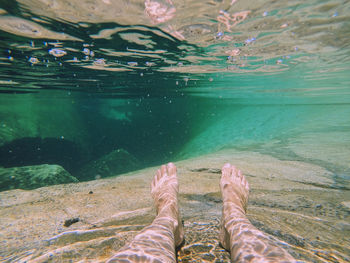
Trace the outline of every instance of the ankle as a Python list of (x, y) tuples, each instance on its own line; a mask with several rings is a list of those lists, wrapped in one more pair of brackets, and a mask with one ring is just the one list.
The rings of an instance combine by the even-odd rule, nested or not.
[(157, 205), (157, 215), (160, 217), (169, 217), (177, 221), (179, 213), (178, 204), (176, 200), (167, 200), (159, 205), (158, 207)]
[(246, 211), (244, 210), (242, 206), (237, 205), (236, 203), (230, 202), (225, 202), (223, 205), (222, 215), (222, 220), (223, 226), (227, 229), (228, 226), (231, 225), (235, 222), (241, 221), (247, 219), (246, 215)]
[(244, 216), (245, 218), (246, 213), (246, 209), (245, 205), (241, 204), (240, 202), (226, 201), (227, 202), (223, 202), (223, 213), (229, 215), (231, 218), (233, 214), (234, 215), (239, 217)]

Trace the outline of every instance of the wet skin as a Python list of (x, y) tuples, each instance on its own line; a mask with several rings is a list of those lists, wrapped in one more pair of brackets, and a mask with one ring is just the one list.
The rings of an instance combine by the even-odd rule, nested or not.
[(230, 252), (232, 262), (296, 262), (294, 258), (285, 250), (278, 246), (265, 234), (252, 225), (246, 216), (246, 208), (248, 200), (249, 189), (249, 185), (242, 172), (235, 167), (229, 164), (225, 164), (222, 169), (222, 174), (220, 182), (220, 186), (222, 194), (223, 204), (221, 227), (219, 238), (222, 246)]
[(162, 165), (155, 175), (151, 187), (151, 193), (155, 203), (157, 215), (151, 225), (146, 227), (133, 239), (131, 243), (122, 248), (107, 262), (176, 262), (175, 247), (182, 243), (184, 234), (183, 227), (181, 222), (177, 195), (179, 190), (175, 164), (170, 163), (166, 165)]
[[(241, 171), (229, 164), (225, 164), (222, 169), (222, 174), (220, 182), (220, 186), (223, 202), (222, 218), (220, 232), (219, 236), (222, 246), (230, 252), (232, 262), (296, 262), (294, 258), (286, 251), (277, 245), (265, 234), (254, 227), (250, 222), (246, 216), (246, 209), (249, 191), (249, 185)], [(178, 205), (178, 194), (179, 190), (176, 169), (174, 163), (169, 163), (166, 165), (162, 165), (155, 175), (151, 187), (151, 193), (155, 203), (157, 215), (151, 225), (146, 227), (133, 239), (131, 243), (120, 249), (108, 262), (176, 262), (175, 248), (183, 242), (184, 232)]]

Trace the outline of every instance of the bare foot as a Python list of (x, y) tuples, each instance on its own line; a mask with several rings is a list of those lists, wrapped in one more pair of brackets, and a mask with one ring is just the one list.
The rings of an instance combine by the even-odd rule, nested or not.
[(223, 247), (231, 252), (231, 262), (296, 262), (295, 260), (287, 251), (280, 247), (265, 234), (252, 225), (246, 216), (246, 207), (248, 199), (249, 187), (248, 183), (240, 170), (229, 164), (225, 164), (222, 170), (222, 175), (220, 184), (223, 200), (223, 210), (220, 235), (220, 241)]
[(230, 236), (225, 227), (233, 217), (238, 219), (243, 216), (246, 212), (246, 208), (248, 200), (249, 189), (249, 185), (245, 178), (240, 170), (228, 163), (223, 166), (222, 170), (222, 174), (220, 182), (220, 186), (223, 200), (223, 210), (221, 226), (220, 236), (220, 241), (222, 245), (225, 249), (230, 250)]
[(220, 182), (220, 186), (223, 198), (223, 202), (232, 202), (245, 212), (248, 199), (249, 189), (249, 185), (245, 177), (240, 170), (228, 163), (223, 166), (222, 170), (222, 174)]
[(177, 195), (179, 190), (176, 170), (176, 166), (172, 163), (168, 163), (167, 165), (163, 165), (157, 171), (152, 182), (151, 189), (151, 193), (156, 205), (157, 212), (157, 216), (163, 217), (168, 219), (174, 222), (175, 232), (174, 230), (175, 245), (178, 246), (183, 242), (184, 234), (183, 226), (181, 220), (180, 212), (178, 206), (178, 200)]

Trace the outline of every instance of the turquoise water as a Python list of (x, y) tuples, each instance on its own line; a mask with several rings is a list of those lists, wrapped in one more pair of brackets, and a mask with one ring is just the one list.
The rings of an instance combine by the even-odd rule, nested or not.
[(130, 164), (115, 169), (120, 173), (173, 160), (179, 160), (228, 148), (256, 151), (273, 155), (282, 159), (308, 161), (323, 166), (347, 180), (350, 175), (350, 34), (349, 25), (350, 3), (346, 1), (258, 1), (216, 1), (179, 3), (171, 1), (40, 1), (1, 1), (0, 10), (0, 122), (0, 166), (9, 167), (44, 164), (59, 164), (80, 180), (87, 180), (80, 170), (118, 149), (128, 154), (120, 159)]

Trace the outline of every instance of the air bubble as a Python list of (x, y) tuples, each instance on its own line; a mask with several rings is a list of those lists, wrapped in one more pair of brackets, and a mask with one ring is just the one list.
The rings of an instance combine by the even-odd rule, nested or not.
[(94, 65), (99, 66), (105, 66), (106, 64), (105, 59), (104, 58), (101, 58), (94, 60)]
[(247, 44), (249, 44), (255, 41), (256, 39), (257, 38), (253, 37), (248, 39), (244, 42)]
[(217, 35), (218, 39), (219, 38), (223, 37), (224, 34), (222, 32), (218, 32)]
[(90, 54), (90, 50), (88, 48), (84, 48), (82, 52), (86, 55), (89, 55)]
[(54, 56), (57, 57), (61, 57), (67, 54), (67, 52), (61, 49), (55, 48), (54, 49), (50, 49), (49, 52), (49, 54)]
[(40, 62), (39, 61), (36, 57), (30, 57), (28, 61), (32, 64), (36, 64)]
[(186, 77), (184, 79), (186, 87), (187, 85), (187, 84), (189, 80), (190, 79)]
[(134, 67), (132, 66), (136, 66), (139, 64), (136, 62), (127, 62), (128, 65)]
[(146, 64), (145, 62), (146, 66), (151, 67), (151, 66), (155, 66), (155, 63), (153, 62), (146, 62)]

